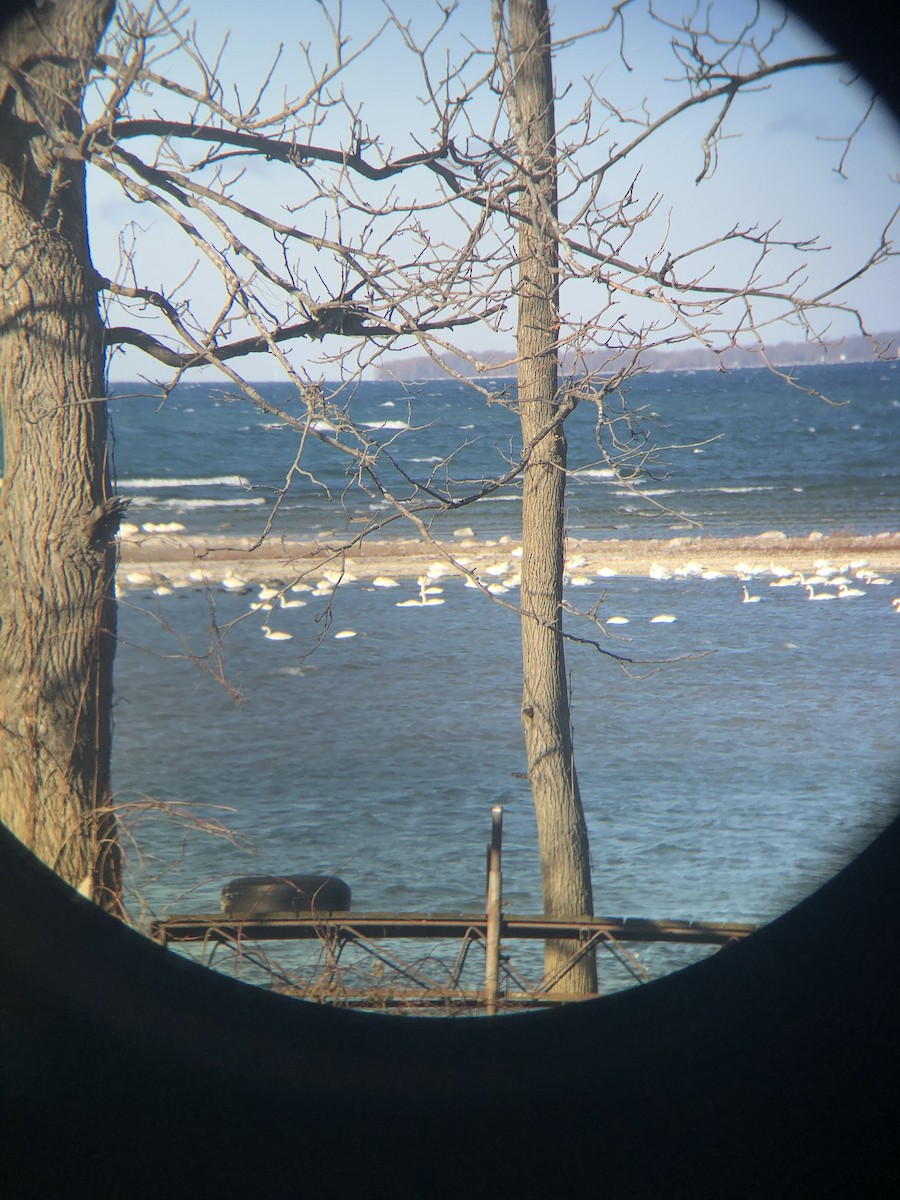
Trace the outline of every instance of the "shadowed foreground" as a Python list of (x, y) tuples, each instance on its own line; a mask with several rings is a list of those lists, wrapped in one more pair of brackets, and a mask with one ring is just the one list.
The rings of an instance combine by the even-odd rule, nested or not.
[(194, 1183), (204, 1195), (314, 1194), (318, 1196), (548, 1195), (580, 1186), (614, 1196), (848, 1196), (885, 1194), (890, 1181), (900, 1183), (892, 1093), (900, 1066), (896, 1013), (900, 981), (900, 824), (896, 823), (824, 888), (758, 934), (683, 972), (630, 992), (544, 1014), (451, 1022), (363, 1015), (307, 1005), (228, 980), (165, 951), (79, 898), (0, 829), (0, 901), (2, 905), (4, 1158), (17, 1195), (67, 1194), (73, 1178), (118, 1181), (130, 1196), (184, 1195)]

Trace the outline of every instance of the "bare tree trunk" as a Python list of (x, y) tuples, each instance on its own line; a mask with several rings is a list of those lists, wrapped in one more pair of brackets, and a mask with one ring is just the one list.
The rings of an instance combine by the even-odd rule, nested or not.
[(117, 909), (121, 888), (116, 822), (110, 807), (111, 702), (116, 610), (113, 586), (118, 503), (111, 494), (107, 444), (103, 335), (88, 246), (83, 162), (60, 154), (61, 144), (81, 129), (81, 106), (89, 65), (113, 10), (112, 0), (68, 0), (24, 11), (0, 29), (0, 377), (4, 447), (4, 477), (0, 503), (0, 819), (61, 876), (108, 907)]
[[(522, 711), (530, 780), (536, 810), (545, 915), (567, 917), (593, 914), (588, 838), (574, 764), (562, 628), (566, 440), (562, 422), (535, 444), (523, 476), (522, 636), (524, 685)], [(519, 409), (523, 444), (529, 446), (558, 414), (558, 250), (548, 217), (556, 212), (556, 172), (554, 110), (549, 21), (546, 0), (509, 0), (509, 34), (513, 57), (515, 106), (524, 165), (522, 180), (517, 344)], [(574, 993), (596, 992), (595, 956), (589, 955), (563, 976), (554, 991)], [(568, 942), (547, 942), (544, 972), (549, 979), (577, 947)]]

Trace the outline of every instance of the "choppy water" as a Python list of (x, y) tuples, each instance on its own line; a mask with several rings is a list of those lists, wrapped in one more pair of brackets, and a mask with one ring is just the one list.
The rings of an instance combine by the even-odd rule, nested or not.
[[(416, 594), (414, 582), (389, 591), (351, 582), (339, 590), (324, 645), (306, 657), (322, 627), (320, 602), (278, 613), (272, 624), (293, 634), (291, 641), (266, 641), (257, 614), (226, 629), (225, 676), (244, 698), (239, 705), (211, 675), (180, 654), (206, 652), (211, 612), (202, 592), (161, 597), (130, 590), (120, 613), (121, 644), (117, 662), (114, 784), (125, 805), (148, 795), (165, 801), (227, 806), (227, 823), (256, 847), (252, 858), (228, 844), (125, 809), (147, 861), (131, 852), (140, 889), (156, 912), (216, 909), (223, 882), (247, 872), (337, 872), (351, 883), (355, 910), (478, 911), (484, 906), (484, 851), (493, 803), (505, 806), (504, 892), (508, 910), (523, 913), (541, 909), (536, 838), (519, 725), (518, 630), (515, 617), (450, 579), (440, 608), (397, 608), (397, 600)], [(582, 609), (601, 594), (630, 623), (619, 628), (631, 653), (648, 661), (715, 651), (632, 677), (588, 647), (569, 649), (576, 755), (592, 845), (596, 912), (601, 914), (765, 921), (808, 894), (895, 815), (900, 762), (896, 708), (900, 615), (891, 610), (900, 580), (838, 603), (809, 604), (799, 588), (770, 588), (764, 576), (749, 585), (764, 601), (745, 606), (737, 580), (611, 578), (569, 592)], [(785, 390), (763, 372), (652, 376), (640, 381), (641, 399), (671, 425), (671, 440), (690, 445), (721, 431), (722, 440), (671, 455), (670, 479), (640, 486), (673, 489), (672, 503), (716, 533), (875, 531), (899, 527), (900, 370), (876, 363), (813, 373), (845, 407), (834, 408)], [(205, 386), (178, 391), (161, 414), (137, 400), (123, 400), (116, 416), (119, 489), (137, 497), (131, 520), (179, 520), (191, 530), (258, 532), (269, 494), (245, 490), (281, 479), (296, 450), (295, 434), (271, 428), (243, 407), (211, 401)], [(469, 424), (475, 475), (501, 452), (501, 438), (454, 386), (430, 386), (401, 419), (414, 427), (429, 419), (419, 457), (439, 457)], [(670, 536), (678, 521), (644, 512), (605, 476), (585, 474), (571, 490), (570, 532), (609, 536)], [(289, 537), (342, 526), (338, 509), (302, 485), (278, 515)], [(482, 539), (515, 532), (515, 496), (464, 515)], [(398, 413), (406, 401), (395, 385), (374, 384), (360, 398), (376, 412)], [(215, 595), (218, 629), (247, 612), (248, 596)], [(686, 959), (661, 947), (643, 955), (656, 973)], [(316, 473), (336, 488), (341, 476), (323, 457)], [(664, 610), (678, 616), (675, 623), (651, 625), (648, 618)], [(154, 880), (157, 863), (176, 863)]]

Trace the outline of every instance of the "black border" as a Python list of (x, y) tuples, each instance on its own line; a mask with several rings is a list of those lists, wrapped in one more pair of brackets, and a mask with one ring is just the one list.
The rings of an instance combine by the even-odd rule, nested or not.
[[(518, 1196), (711, 1197), (879, 1197), (900, 1183), (898, 995), (900, 984), (900, 822), (896, 822), (828, 884), (759, 934), (687, 970), (640, 989), (550, 1013), (485, 1021), (370, 1017), (309, 1006), (233, 982), (158, 948), (79, 898), (0, 827), (0, 1179), (5, 1196), (40, 1197), (323, 1196), (346, 1197)], [(858, 64), (900, 115), (894, 5), (797, 2), (792, 7)]]

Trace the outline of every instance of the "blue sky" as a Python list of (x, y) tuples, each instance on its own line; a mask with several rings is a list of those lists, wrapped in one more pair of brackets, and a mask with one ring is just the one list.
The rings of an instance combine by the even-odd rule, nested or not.
[[(659, 218), (678, 246), (701, 242), (737, 221), (780, 224), (779, 231), (790, 237), (817, 236), (830, 251), (809, 256), (805, 269), (814, 283), (834, 278), (863, 259), (900, 198), (898, 138), (890, 117), (882, 113), (867, 123), (848, 154), (844, 177), (836, 172), (844, 138), (855, 128), (869, 100), (869, 89), (844, 67), (797, 71), (734, 103), (715, 176), (698, 187), (694, 181), (702, 163), (700, 142), (711, 117), (707, 111), (680, 121), (671, 134), (655, 139), (640, 165), (639, 187), (646, 196), (659, 195)], [(221, 0), (216, 5), (194, 4), (198, 41), (213, 55), (226, 29), (232, 30), (219, 75), (245, 98), (254, 91), (281, 42), (285, 43), (279, 77), (296, 91), (302, 88), (302, 60), (297, 43), (307, 41), (313, 61), (324, 62), (329, 47), (322, 6), (313, 0), (261, 0), (253, 6), (241, 0)], [(655, 112), (669, 105), (676, 92), (668, 33), (648, 23), (638, 2), (626, 15), (625, 54), (632, 71), (621, 65), (618, 34), (606, 34), (560, 49), (554, 62), (561, 117), (580, 106), (585, 74), (593, 77), (595, 92), (612, 100), (626, 115), (638, 113), (644, 98)], [(140, 224), (140, 266), (151, 286), (169, 288), (190, 269), (190, 254), (163, 218), (125, 201), (110, 182), (92, 175), (89, 190), (92, 251), (100, 271), (114, 274), (119, 230), (133, 219)], [(422, 89), (396, 29), (390, 31), (347, 75), (347, 88), (362, 100), (365, 120), (391, 146), (408, 151), (416, 128), (428, 126), (414, 98)], [(851, 295), (873, 332), (899, 327), (900, 269), (890, 262), (856, 285)], [(461, 0), (443, 39), (451, 56), (490, 45), (489, 0)], [(247, 172), (248, 195), (285, 219), (285, 207), (298, 199), (296, 174), (272, 164), (256, 164)], [(383, 9), (371, 0), (349, 0), (343, 7), (349, 50), (361, 45), (382, 19)], [(554, 8), (554, 33), (559, 38), (602, 20), (608, 7), (562, 0)], [(398, 0), (393, 9), (419, 32), (433, 26), (432, 7), (421, 0)], [(143, 355), (130, 351), (113, 362), (112, 378), (131, 378), (149, 366)], [(714, 18), (727, 26), (753, 8), (741, 0), (719, 0)], [(795, 24), (779, 55), (818, 48)], [(486, 346), (485, 331), (475, 329), (459, 340), (472, 349)], [(203, 303), (204, 276), (201, 267), (195, 273), (198, 309)], [(657, 11), (677, 19), (681, 7), (663, 0)], [(576, 309), (582, 299), (576, 284), (563, 299)], [(189, 69), (172, 57), (163, 64), (170, 74)], [(295, 353), (307, 356), (318, 348), (298, 348)], [(481, 115), (473, 106), (472, 119), (476, 127)], [(488, 60), (475, 58), (473, 72)]]

